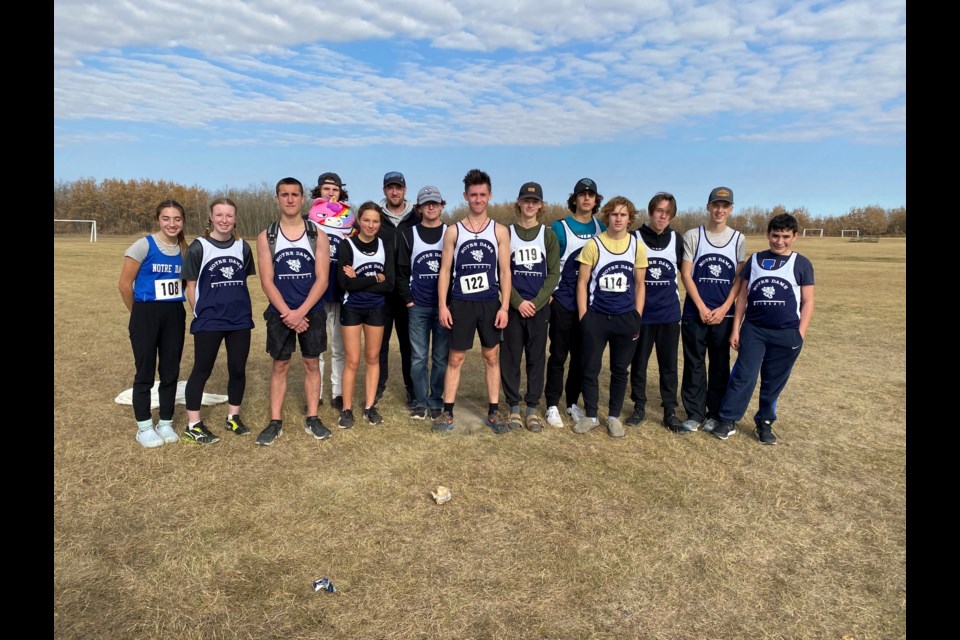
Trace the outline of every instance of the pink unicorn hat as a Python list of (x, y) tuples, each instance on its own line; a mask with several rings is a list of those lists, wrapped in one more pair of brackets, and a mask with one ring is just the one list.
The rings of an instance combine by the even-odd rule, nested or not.
[(344, 202), (328, 201), (322, 197), (314, 199), (308, 215), (309, 219), (313, 221), (320, 226), (335, 229), (346, 231), (350, 230), (354, 223), (355, 218), (350, 203)]

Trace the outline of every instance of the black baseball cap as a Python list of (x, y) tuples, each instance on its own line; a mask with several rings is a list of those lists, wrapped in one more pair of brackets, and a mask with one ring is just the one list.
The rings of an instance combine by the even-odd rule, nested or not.
[(711, 191), (708, 200), (708, 204), (718, 201), (725, 201), (731, 204), (734, 203), (732, 190), (725, 187), (717, 187)]
[(574, 188), (573, 192), (575, 196), (584, 191), (590, 190), (594, 193), (599, 193), (596, 183), (592, 180), (588, 178), (581, 178), (576, 184)]
[(392, 171), (385, 174), (383, 178), (383, 186), (385, 187), (391, 184), (398, 184), (402, 187), (406, 187), (404, 175), (400, 172), (396, 171)]
[(344, 186), (338, 174), (331, 172), (327, 172), (322, 174), (318, 178), (318, 185), (327, 184), (333, 184), (341, 188)]
[(528, 182), (521, 185), (517, 199), (534, 198), (542, 202), (543, 200), (543, 193), (541, 185), (535, 182)]

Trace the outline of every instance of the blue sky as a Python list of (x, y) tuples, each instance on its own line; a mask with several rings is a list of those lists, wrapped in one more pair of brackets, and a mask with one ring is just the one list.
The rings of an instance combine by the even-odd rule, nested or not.
[(396, 169), (406, 174), (410, 199), (426, 183), (439, 187), (450, 208), (461, 201), (463, 175), (474, 166), (491, 174), (495, 201), (514, 199), (523, 181), (540, 181), (548, 201), (563, 202), (579, 177), (594, 178), (604, 196), (627, 195), (641, 208), (657, 190), (675, 193), (681, 211), (701, 207), (715, 185), (733, 188), (737, 207), (806, 207), (813, 216), (830, 216), (873, 203), (889, 209), (906, 204), (906, 2), (883, 0), (841, 2), (642, 0), (563, 1), (427, 0), (288, 2), (277, 0), (137, 0), (54, 0), (54, 181), (83, 178), (164, 179), (212, 190), (269, 183), (291, 174), (310, 188), (325, 170), (340, 173), (353, 202), (381, 198), (382, 175)]

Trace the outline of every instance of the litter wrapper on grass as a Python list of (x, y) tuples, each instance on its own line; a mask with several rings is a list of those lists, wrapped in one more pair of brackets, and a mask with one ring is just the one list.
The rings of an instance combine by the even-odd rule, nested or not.
[(327, 578), (322, 578), (313, 582), (313, 587), (314, 591), (326, 591), (332, 593), (336, 592), (336, 589), (332, 582)]
[(449, 501), (452, 497), (451, 490), (447, 487), (441, 485), (437, 487), (436, 491), (431, 492), (431, 495), (437, 504), (443, 504)]

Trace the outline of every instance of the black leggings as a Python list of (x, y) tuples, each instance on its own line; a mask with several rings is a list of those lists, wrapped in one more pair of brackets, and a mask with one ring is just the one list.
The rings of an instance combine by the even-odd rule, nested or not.
[(170, 421), (173, 416), (184, 339), (186, 311), (182, 302), (134, 302), (129, 321), (128, 327), (136, 368), (132, 397), (135, 419), (140, 422), (151, 418), (151, 399), (155, 376), (159, 376), (158, 394), (159, 398), (159, 418)]
[(228, 404), (240, 407), (244, 396), (246, 380), (245, 369), (250, 347), (251, 329), (214, 332), (199, 332), (194, 335), (194, 366), (187, 383), (185, 393), (186, 407), (188, 411), (199, 411), (205, 385), (212, 372), (218, 353), (221, 342), (226, 343), (228, 378)]

